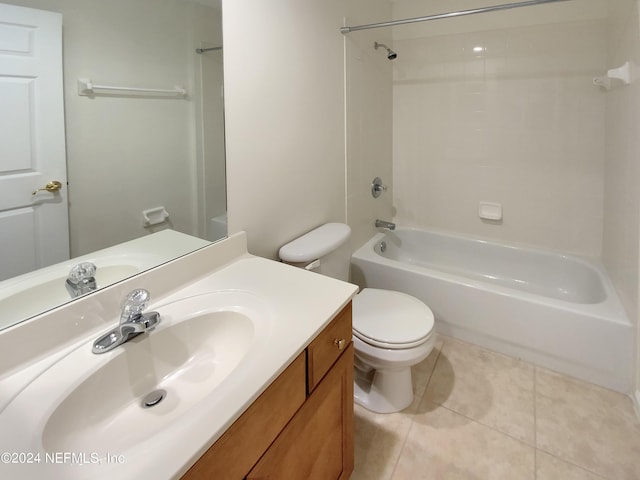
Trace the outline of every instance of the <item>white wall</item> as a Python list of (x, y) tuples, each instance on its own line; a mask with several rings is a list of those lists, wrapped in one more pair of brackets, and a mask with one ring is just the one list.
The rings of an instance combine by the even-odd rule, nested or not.
[[(602, 74), (606, 66), (606, 25), (601, 1), (568, 8), (569, 2), (431, 23), (395, 30), (394, 46), (400, 56), (394, 63), (394, 202), (398, 224), (435, 228), (596, 256), (600, 256), (602, 240), (605, 94), (591, 84), (593, 76)], [(478, 217), (478, 204), (481, 200), (503, 203), (503, 222), (485, 222)], [(393, 16), (400, 18), (433, 13), (414, 2), (396, 2)], [(485, 3), (467, 1), (455, 8), (468, 8)], [(439, 12), (453, 10), (439, 1)], [(486, 49), (478, 53), (472, 50), (476, 45)]]
[(119, 98), (91, 98), (77, 96), (77, 78), (88, 77), (97, 83), (167, 89), (182, 84), (193, 94), (193, 64), (197, 39), (192, 38), (194, 10), (206, 8), (172, 0), (113, 0), (109, 1), (65, 0), (7, 0), (13, 4), (56, 11), (63, 13), (63, 34), (66, 130), (71, 246), (72, 257), (151, 233), (142, 227), (141, 210), (164, 205), (171, 215), (172, 227), (185, 233), (196, 233), (195, 134), (194, 130), (195, 114), (192, 99), (183, 100)]
[(275, 259), (280, 246), (316, 226), (331, 221), (345, 221), (344, 67), (343, 36), (339, 30), (344, 15), (343, 2), (336, 0), (317, 1), (303, 0), (224, 0), (223, 5), (223, 25), (225, 44), (225, 88), (229, 233), (246, 230), (251, 253)]
[[(393, 192), (392, 161), (392, 62), (388, 60), (385, 49), (374, 50), (375, 41), (391, 46), (391, 33), (389, 29), (356, 31), (346, 35), (347, 98), (347, 220), (352, 229), (351, 245), (354, 250), (371, 238), (376, 232), (374, 224), (376, 218), (391, 221), (393, 214), (392, 204)], [(346, 25), (362, 25), (391, 18), (391, 4), (386, 0), (349, 0)], [(380, 177), (390, 189), (375, 200), (371, 194), (371, 184), (374, 177)]]
[[(603, 260), (629, 316), (637, 324), (638, 312), (640, 225), (640, 138), (637, 133), (640, 122), (640, 82), (636, 81), (631, 85), (612, 89), (606, 95), (606, 163), (604, 209)], [(616, 68), (628, 60), (640, 66), (640, 35), (638, 21), (638, 4), (636, 0), (622, 0), (612, 3), (612, 14), (608, 27), (609, 39), (608, 68)], [(637, 390), (640, 390), (640, 354), (639, 350), (637, 372)]]
[[(390, 44), (390, 31), (360, 32), (343, 36), (339, 31), (345, 16), (347, 24), (358, 24), (390, 18), (391, 8), (387, 0), (366, 1), (362, 0), (319, 2), (277, 0), (267, 4), (245, 0), (224, 3), (225, 69), (229, 231), (247, 230), (251, 252), (276, 259), (278, 248), (289, 240), (327, 221), (347, 221), (352, 228), (351, 246), (357, 248), (374, 234), (374, 218), (392, 219), (392, 190), (375, 201), (369, 192), (373, 178), (378, 175), (392, 188), (392, 67), (384, 52), (373, 48), (374, 40)], [(346, 100), (344, 95), (346, 62)]]

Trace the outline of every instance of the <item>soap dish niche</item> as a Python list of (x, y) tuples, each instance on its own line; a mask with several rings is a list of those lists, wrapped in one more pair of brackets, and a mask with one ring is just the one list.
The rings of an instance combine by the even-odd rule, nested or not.
[(503, 218), (502, 205), (501, 203), (483, 201), (479, 201), (479, 217), (484, 221), (488, 221), (493, 223), (497, 222), (501, 222)]

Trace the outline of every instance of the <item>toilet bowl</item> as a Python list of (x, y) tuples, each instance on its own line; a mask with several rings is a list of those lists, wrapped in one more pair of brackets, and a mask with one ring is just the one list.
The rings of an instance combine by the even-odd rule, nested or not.
[[(409, 406), (413, 401), (413, 390), (411, 378), (411, 367), (426, 358), (433, 348), (435, 341), (433, 314), (427, 305), (414, 297), (400, 292), (369, 288), (364, 288), (353, 300), (353, 338), (355, 354), (354, 397), (355, 402), (374, 412), (387, 413), (399, 411)], [(284, 262), (341, 280), (348, 281), (350, 258), (350, 249), (347, 241), (350, 235), (350, 226), (339, 223), (330, 223), (321, 226), (281, 247), (279, 255)]]
[(411, 367), (425, 359), (433, 349), (435, 341), (433, 313), (424, 303), (409, 295), (394, 291), (365, 288), (353, 299), (353, 337), (356, 361), (354, 392), (355, 401), (366, 408), (379, 413), (389, 413), (399, 411), (409, 406), (413, 401), (413, 391), (411, 375)]

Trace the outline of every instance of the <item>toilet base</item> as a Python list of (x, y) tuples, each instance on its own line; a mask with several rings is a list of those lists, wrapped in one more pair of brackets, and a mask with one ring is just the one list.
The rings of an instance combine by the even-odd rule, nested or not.
[(381, 369), (366, 373), (356, 369), (354, 379), (354, 399), (356, 403), (371, 411), (378, 413), (391, 413), (400, 411), (412, 404), (414, 398), (410, 366), (396, 369)]

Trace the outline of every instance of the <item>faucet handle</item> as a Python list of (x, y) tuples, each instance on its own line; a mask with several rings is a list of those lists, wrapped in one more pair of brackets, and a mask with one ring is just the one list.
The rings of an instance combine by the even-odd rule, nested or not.
[(374, 198), (378, 198), (381, 194), (383, 192), (387, 191), (387, 185), (383, 184), (381, 179), (379, 178), (381, 177), (375, 177), (371, 185), (371, 191), (372, 195)]
[(74, 266), (70, 271), (68, 277), (68, 281), (74, 285), (78, 285), (85, 280), (89, 279), (95, 276), (96, 270), (96, 265), (90, 262), (83, 262)]
[(149, 292), (144, 289), (137, 289), (130, 292), (126, 297), (122, 305), (121, 322), (126, 321), (131, 321), (135, 317), (141, 315), (146, 308), (151, 297)]

